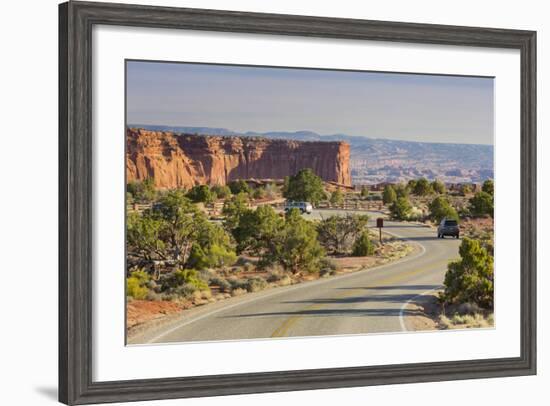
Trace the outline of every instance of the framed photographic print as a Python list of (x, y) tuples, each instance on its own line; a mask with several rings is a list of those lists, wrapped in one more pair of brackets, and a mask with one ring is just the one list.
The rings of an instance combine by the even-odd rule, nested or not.
[(535, 32), (526, 31), (68, 1), (59, 7), (60, 294), (59, 367), (60, 402), (76, 404), (208, 396), (536, 374), (536, 221), (536, 82)]

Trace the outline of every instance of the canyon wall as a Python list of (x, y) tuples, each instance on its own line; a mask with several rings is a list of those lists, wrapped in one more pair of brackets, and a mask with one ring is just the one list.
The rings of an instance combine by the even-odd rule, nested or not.
[(176, 134), (169, 132), (128, 128), (126, 134), (126, 164), (127, 182), (153, 178), (157, 188), (187, 188), (199, 184), (215, 184), (224, 185), (233, 180), (242, 179), (281, 179), (286, 176), (293, 175), (303, 168), (310, 168), (325, 181), (332, 182), (347, 186), (352, 185), (349, 166), (350, 152), (349, 143), (335, 141), (327, 142), (318, 141), (310, 142), (252, 137), (228, 136), (213, 136), (186, 134)]

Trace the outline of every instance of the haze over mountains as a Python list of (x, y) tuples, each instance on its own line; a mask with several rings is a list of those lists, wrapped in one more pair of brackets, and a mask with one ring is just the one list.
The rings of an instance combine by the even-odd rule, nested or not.
[(282, 132), (247, 132), (241, 133), (223, 128), (131, 124), (127, 127), (141, 128), (158, 131), (169, 131), (177, 133), (230, 136), (241, 136), (262, 137), (274, 139), (290, 139), (302, 141), (347, 141), (351, 147), (351, 158), (350, 163), (353, 184), (373, 184), (383, 182), (398, 182), (423, 176), (431, 180), (437, 178), (447, 183), (479, 183), (494, 176), (493, 164), (494, 160), (494, 149), (492, 145), (417, 142), (365, 137), (342, 134), (323, 135), (310, 131)]

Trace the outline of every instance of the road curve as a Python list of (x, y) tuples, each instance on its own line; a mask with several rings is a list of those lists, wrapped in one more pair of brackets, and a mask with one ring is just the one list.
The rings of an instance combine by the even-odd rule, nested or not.
[[(128, 344), (139, 344), (246, 339), (263, 338), (395, 332), (406, 330), (407, 318), (415, 313), (407, 307), (408, 302), (423, 293), (436, 289), (442, 285), (447, 263), (458, 256), (459, 241), (454, 239), (438, 239), (432, 229), (419, 225), (386, 221), (384, 230), (398, 237), (412, 241), (420, 245), (418, 252), (396, 262), (367, 270), (301, 284), (276, 288), (229, 299), (205, 306), (190, 309), (170, 322), (129, 339)], [(328, 216), (327, 212), (316, 212), (314, 216)]]

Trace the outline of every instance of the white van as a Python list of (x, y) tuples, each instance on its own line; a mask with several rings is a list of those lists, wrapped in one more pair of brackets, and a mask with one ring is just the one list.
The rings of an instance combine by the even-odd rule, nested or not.
[(291, 202), (287, 201), (284, 208), (285, 212), (287, 212), (292, 209), (295, 208), (299, 210), (302, 214), (304, 213), (311, 214), (313, 208), (310, 202)]

